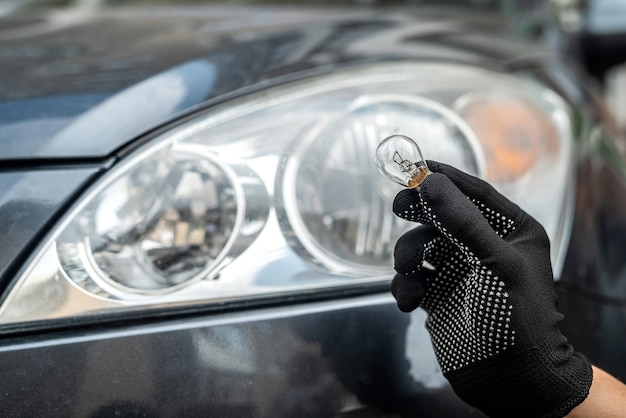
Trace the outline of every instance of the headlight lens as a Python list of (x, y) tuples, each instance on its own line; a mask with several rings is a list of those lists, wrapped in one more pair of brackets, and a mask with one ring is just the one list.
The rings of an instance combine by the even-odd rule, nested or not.
[(378, 141), (402, 127), (403, 132), (412, 132), (419, 136), (421, 145), (432, 155), (444, 157), (448, 162), (474, 173), (479, 171), (478, 149), (473, 149), (477, 144), (473, 134), (455, 114), (433, 101), (404, 95), (373, 94), (360, 97), (348, 106), (345, 112), (316, 125), (314, 129), (293, 145), (293, 149), (286, 155), (277, 178), (277, 209), (284, 214), (282, 228), (299, 242), (292, 247), (306, 257), (310, 255), (312, 260), (333, 270), (347, 273), (370, 274), (378, 269), (383, 274), (389, 271), (389, 259), (399, 233), (407, 225), (389, 212), (389, 204), (398, 190), (388, 185), (372, 168), (372, 161)]
[(173, 151), (155, 153), (123, 173), (78, 213), (56, 241), (57, 253), (63, 270), (78, 285), (89, 291), (103, 295), (108, 294), (122, 298), (137, 293), (149, 294), (178, 287), (195, 279), (206, 278), (206, 274), (219, 260), (238, 226), (238, 191), (226, 168), (208, 154)]
[[(296, 83), (244, 98), (208, 111), (160, 136), (111, 170), (72, 209), (13, 288), (0, 312), (0, 321), (6, 328), (15, 323), (65, 317), (84, 317), (104, 312), (116, 313), (193, 304), (205, 304), (266, 295), (272, 296), (373, 282), (387, 282), (393, 274), (391, 258), (395, 240), (412, 225), (392, 215), (390, 205), (399, 189), (378, 175), (374, 162), (375, 148), (381, 139), (397, 132), (417, 139), (427, 158), (446, 162), (485, 178), (543, 222), (553, 242), (553, 262), (558, 271), (562, 237), (566, 234), (571, 150), (568, 109), (554, 93), (532, 81), (472, 67), (444, 64), (395, 64), (364, 67)], [(548, 194), (556, 204), (546, 209), (542, 196)]]

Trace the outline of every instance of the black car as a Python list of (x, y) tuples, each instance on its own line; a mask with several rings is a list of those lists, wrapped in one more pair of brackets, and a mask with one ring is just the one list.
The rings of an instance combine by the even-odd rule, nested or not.
[(394, 241), (412, 225), (392, 215), (391, 202), (400, 189), (377, 174), (373, 156), (380, 139), (399, 133), (416, 139), (427, 158), (448, 163), (487, 180), (541, 222), (551, 238), (553, 267), (562, 310), (566, 315), (563, 331), (576, 348), (613, 375), (626, 379), (626, 182), (625, 147), (613, 130), (597, 90), (574, 47), (582, 39), (530, 7), (511, 21), (495, 9), (399, 5), (388, 7), (322, 5), (293, 7), (252, 5), (145, 6), (139, 3), (121, 8), (41, 8), (32, 3), (0, 18), (0, 408), (2, 416), (280, 417), (483, 416), (457, 398), (441, 374), (424, 324), (425, 312), (401, 313), (389, 293)]

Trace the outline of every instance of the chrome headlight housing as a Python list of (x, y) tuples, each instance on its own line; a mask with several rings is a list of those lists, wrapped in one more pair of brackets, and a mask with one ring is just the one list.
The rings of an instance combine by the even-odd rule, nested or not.
[(400, 189), (378, 175), (374, 162), (375, 148), (381, 139), (398, 132), (416, 139), (427, 158), (442, 161), (484, 178), (542, 222), (551, 239), (553, 264), (558, 274), (569, 224), (572, 147), (569, 111), (564, 101), (548, 88), (530, 79), (468, 66), (431, 63), (396, 63), (365, 66), (278, 87), (213, 107), (152, 140), (112, 168), (68, 212), (14, 286), (0, 310), (0, 326), (58, 318), (92, 318), (103, 313), (149, 312), (156, 309), (307, 293), (367, 283), (387, 283), (393, 275), (392, 252), (396, 239), (413, 225), (392, 215), (391, 202)]

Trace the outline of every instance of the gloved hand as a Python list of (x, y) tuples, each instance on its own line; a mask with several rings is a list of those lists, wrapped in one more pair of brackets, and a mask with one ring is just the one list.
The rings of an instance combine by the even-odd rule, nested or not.
[[(427, 325), (442, 371), (460, 398), (491, 416), (562, 417), (586, 398), (592, 381), (592, 370), (589, 362), (582, 354), (575, 352), (557, 326), (564, 316), (557, 312), (548, 238), (541, 225), (485, 182), (449, 166), (431, 161), (427, 163), (433, 173), (426, 178), (419, 189), (400, 191), (394, 202), (394, 213), (403, 218), (424, 224), (402, 236), (397, 243), (394, 252), (396, 275), (392, 283), (392, 292), (401, 310), (410, 311), (421, 305), (428, 313)], [(434, 269), (422, 264), (428, 262)]]

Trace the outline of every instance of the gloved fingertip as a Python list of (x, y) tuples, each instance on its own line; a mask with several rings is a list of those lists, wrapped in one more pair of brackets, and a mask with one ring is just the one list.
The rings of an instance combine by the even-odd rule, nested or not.
[(426, 162), (430, 171), (434, 173), (435, 172), (440, 172), (444, 170), (450, 166), (447, 165), (434, 160), (426, 160)]
[(399, 273), (404, 274), (410, 273), (418, 268), (422, 265), (424, 258), (424, 251), (422, 245), (413, 245), (407, 240), (398, 240), (395, 247), (394, 254), (394, 270)]
[(419, 307), (424, 297), (424, 289), (417, 279), (402, 275), (397, 275), (392, 282), (391, 289), (392, 294), (396, 300), (398, 308), (403, 312), (411, 312)]
[(415, 300), (405, 301), (397, 300), (397, 305), (400, 311), (407, 313), (409, 313), (413, 311), (418, 308), (421, 302), (421, 299), (419, 302), (413, 301)]
[(416, 190), (412, 189), (404, 189), (397, 194), (394, 199), (393, 206), (393, 212), (398, 216), (404, 218), (407, 212), (415, 209), (419, 207), (420, 200), (419, 195)]
[(443, 197), (447, 196), (448, 191), (456, 188), (449, 178), (444, 174), (436, 172), (429, 174), (420, 186), (419, 189), (420, 196), (425, 199), (428, 203), (432, 203), (433, 197), (443, 196)]

